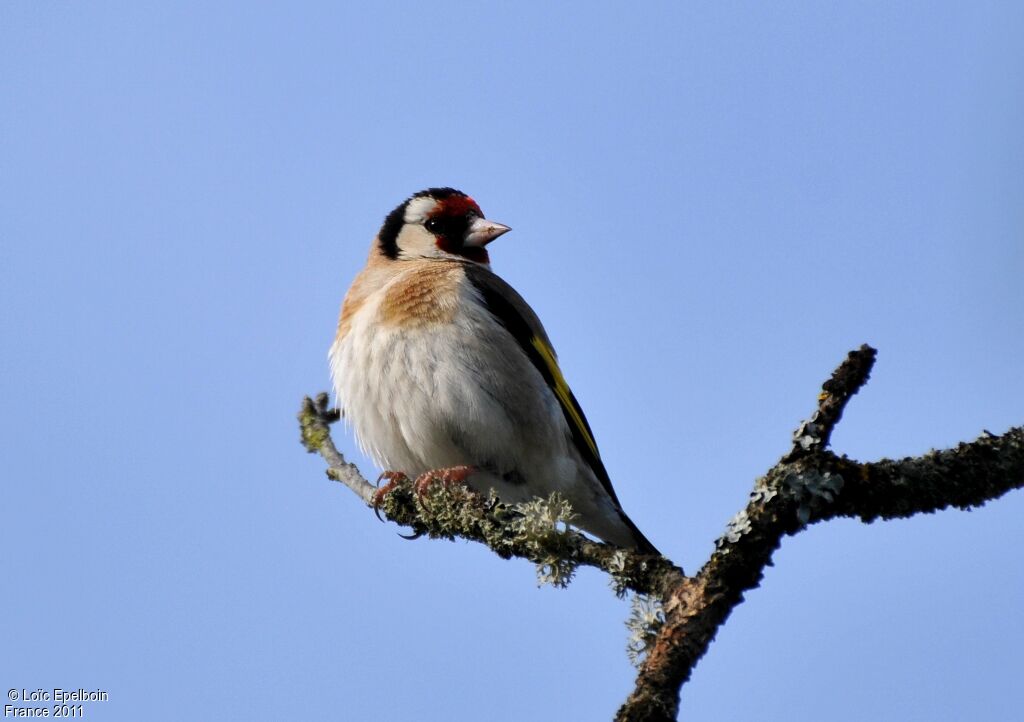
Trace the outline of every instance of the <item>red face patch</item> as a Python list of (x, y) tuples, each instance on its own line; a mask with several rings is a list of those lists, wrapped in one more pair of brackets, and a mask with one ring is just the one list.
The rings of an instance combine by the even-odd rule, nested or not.
[(454, 195), (439, 201), (437, 207), (430, 213), (425, 228), (436, 235), (436, 245), (445, 252), (460, 256), (479, 263), (488, 264), (489, 258), (486, 249), (480, 247), (464, 246), (464, 238), (474, 215), (483, 218), (481, 210), (474, 200), (468, 196)]
[(440, 208), (433, 215), (442, 215), (448, 217), (460, 217), (472, 212), (479, 216), (483, 217), (482, 211), (477, 204), (471, 197), (465, 196), (452, 196), (443, 200), (439, 204)]

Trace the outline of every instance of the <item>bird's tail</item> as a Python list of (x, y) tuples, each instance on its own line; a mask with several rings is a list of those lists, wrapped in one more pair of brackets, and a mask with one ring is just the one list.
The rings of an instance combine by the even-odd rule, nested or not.
[(635, 546), (636, 550), (642, 553), (662, 556), (659, 550), (646, 537), (629, 517), (620, 508), (619, 512), (622, 520), (629, 529), (631, 533)]

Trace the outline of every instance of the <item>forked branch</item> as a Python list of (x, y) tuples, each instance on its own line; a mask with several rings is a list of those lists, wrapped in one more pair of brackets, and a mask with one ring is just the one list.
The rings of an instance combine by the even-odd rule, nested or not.
[(953, 506), (967, 510), (1024, 485), (1024, 427), (1016, 427), (999, 436), (987, 432), (977, 440), (919, 457), (861, 463), (825, 450), (849, 399), (867, 382), (877, 353), (867, 345), (850, 353), (824, 385), (815, 412), (795, 431), (793, 446), (774, 467), (756, 482), (747, 505), (730, 521), (713, 554), (696, 575), (689, 577), (668, 560), (634, 553), (594, 541), (567, 528), (572, 512), (558, 496), (509, 509), (492, 496), (485, 498), (461, 486), (431, 485), (427, 494), (419, 493), (408, 480), (397, 479), (380, 491), (336, 450), (328, 428), (338, 415), (328, 408), (327, 394), (305, 399), (299, 416), (304, 446), (326, 459), (329, 477), (346, 485), (378, 513), (422, 536), (467, 539), (484, 543), (503, 558), (521, 557), (536, 563), (542, 580), (566, 585), (579, 565), (592, 566), (610, 574), (618, 588), (651, 596), (661, 601), (664, 620), (657, 628), (638, 672), (635, 688), (615, 717), (620, 722), (676, 720), (680, 689), (743, 594), (758, 585), (782, 539), (814, 523), (838, 517), (856, 517), (865, 521), (903, 517)]

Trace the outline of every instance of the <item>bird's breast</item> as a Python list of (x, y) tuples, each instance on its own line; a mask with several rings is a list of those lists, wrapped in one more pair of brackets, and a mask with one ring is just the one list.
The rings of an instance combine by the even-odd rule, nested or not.
[(414, 471), (463, 464), (487, 465), (503, 472), (522, 469), (526, 457), (554, 458), (564, 453), (566, 438), (564, 422), (556, 400), (535, 368), (507, 332), (482, 305), (472, 288), (439, 273), (431, 289), (403, 278), (367, 298), (348, 320), (346, 333), (339, 336), (331, 350), (331, 367), (338, 399), (364, 450), (384, 468)]
[(437, 324), (449, 324), (453, 322), (458, 307), (459, 295), (459, 284), (462, 277), (461, 268), (449, 263), (432, 262), (420, 265), (412, 272), (401, 276), (383, 290), (377, 312), (376, 323), (383, 327), (423, 326)]

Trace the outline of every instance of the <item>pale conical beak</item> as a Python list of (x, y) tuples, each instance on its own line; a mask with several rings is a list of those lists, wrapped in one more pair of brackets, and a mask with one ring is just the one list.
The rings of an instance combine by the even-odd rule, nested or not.
[(478, 217), (476, 217), (469, 226), (468, 231), (464, 239), (464, 245), (471, 247), (482, 247), (512, 229), (508, 226)]

